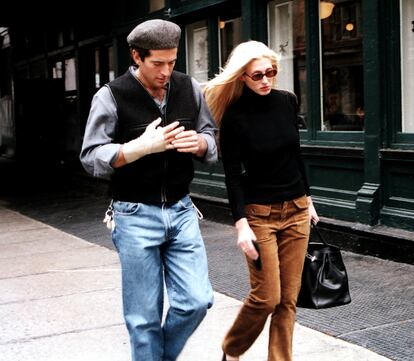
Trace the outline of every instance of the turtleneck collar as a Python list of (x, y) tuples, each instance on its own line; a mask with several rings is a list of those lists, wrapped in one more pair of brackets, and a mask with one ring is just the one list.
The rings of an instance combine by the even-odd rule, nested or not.
[(240, 100), (242, 104), (254, 106), (255, 105), (265, 106), (271, 102), (273, 89), (272, 90), (269, 94), (265, 95), (260, 95), (255, 92), (245, 85), (244, 86)]

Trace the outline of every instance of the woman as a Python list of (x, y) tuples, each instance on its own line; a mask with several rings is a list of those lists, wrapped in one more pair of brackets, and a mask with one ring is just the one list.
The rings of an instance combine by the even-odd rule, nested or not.
[(300, 142), (297, 124), (297, 100), (295, 95), (287, 91), (274, 89), (277, 72), (277, 60), (275, 52), (262, 43), (255, 41), (250, 41), (237, 45), (222, 72), (209, 82), (205, 89), (205, 97), (220, 130), (219, 137), (229, 202), (237, 231), (237, 243), (246, 256), (250, 277), (251, 291), (223, 342), (223, 360), (237, 360), (253, 343), (262, 331), (269, 314), (271, 314), (268, 354), (268, 361), (292, 361), (292, 340), (296, 311), (296, 304), (301, 282), (301, 276), (308, 239), (310, 220), (316, 224), (319, 220), (311, 199), (303, 162), (300, 152)]

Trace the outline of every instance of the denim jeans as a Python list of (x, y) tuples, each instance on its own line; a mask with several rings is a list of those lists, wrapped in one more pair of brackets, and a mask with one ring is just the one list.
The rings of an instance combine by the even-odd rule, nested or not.
[(269, 334), (268, 361), (292, 361), (292, 340), (296, 311), (296, 303), (301, 284), (301, 277), (310, 229), (309, 222), (307, 198), (304, 196), (293, 200), (266, 205), (250, 204), (245, 207), (249, 224), (256, 236), (260, 249), (260, 255), (262, 263), (262, 269), (258, 270), (254, 267), (253, 262), (250, 258), (246, 257), (249, 269), (251, 289), (235, 321), (225, 337), (222, 347), (226, 354), (233, 356), (242, 355), (253, 343), (262, 331), (269, 315), (271, 315)]
[[(213, 301), (213, 293), (208, 274), (207, 259), (203, 240), (201, 236), (196, 212), (189, 195), (174, 203), (148, 204), (113, 201), (115, 226), (112, 233), (112, 238), (119, 255), (122, 269), (122, 286), (124, 317), (130, 336), (132, 361), (172, 361), (176, 359), (190, 336), (201, 322)], [(166, 286), (170, 306), (163, 323), (164, 281)]]

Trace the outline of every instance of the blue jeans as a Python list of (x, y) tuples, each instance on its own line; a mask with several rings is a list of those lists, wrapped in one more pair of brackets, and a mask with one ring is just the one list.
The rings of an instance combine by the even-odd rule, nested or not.
[[(172, 361), (176, 359), (187, 341), (205, 316), (213, 301), (213, 292), (208, 276), (207, 259), (203, 240), (201, 236), (196, 212), (189, 195), (174, 203), (163, 203), (158, 205), (113, 201), (115, 227), (112, 233), (112, 238), (119, 255), (122, 269), (122, 286), (124, 317), (129, 332), (133, 361)], [(163, 323), (163, 288), (165, 282), (170, 306)]]

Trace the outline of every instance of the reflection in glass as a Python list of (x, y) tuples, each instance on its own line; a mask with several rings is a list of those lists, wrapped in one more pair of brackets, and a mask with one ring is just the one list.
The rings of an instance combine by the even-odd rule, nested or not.
[(352, 1), (336, 1), (331, 16), (321, 20), (322, 54), (323, 103), (323, 122), (320, 129), (328, 131), (362, 131), (364, 127), (364, 112), (362, 39), (362, 27), (361, 0)]
[(100, 88), (101, 81), (100, 76), (100, 51), (98, 47), (96, 50), (95, 48), (95, 88), (98, 89)]
[(220, 63), (223, 67), (226, 61), (227, 61), (228, 57), (235, 46), (241, 43), (241, 33), (242, 35), (241, 26), (241, 18), (240, 17), (226, 20), (221, 18), (219, 22), (220, 34)]
[(95, 88), (98, 89), (109, 81), (114, 80), (115, 76), (113, 57), (114, 57), (114, 51), (113, 46), (101, 46), (103, 47), (96, 48), (94, 52), (95, 64)]
[(186, 42), (187, 50), (187, 64), (188, 74), (192, 75), (198, 82), (202, 83), (208, 81), (208, 30), (206, 21), (199, 21), (199, 22), (187, 25), (187, 32), (186, 30), (187, 38), (187, 44)]
[(68, 91), (76, 90), (77, 89), (76, 82), (76, 73), (75, 58), (71, 58), (69, 59), (65, 59), (65, 90)]
[(53, 78), (63, 78), (63, 63), (60, 61), (59, 61), (55, 63), (53, 67)]
[(280, 89), (285, 89), (293, 92), (297, 95), (299, 104), (299, 113), (301, 121), (299, 125), (302, 129), (306, 129), (306, 52), (304, 12), (305, 4), (305, 0), (294, 0), (292, 1), (279, 0), (270, 2), (268, 7), (269, 19), (269, 46), (279, 55), (279, 68), (277, 78), (277, 87)]

